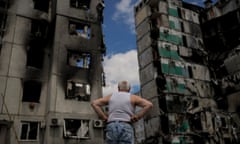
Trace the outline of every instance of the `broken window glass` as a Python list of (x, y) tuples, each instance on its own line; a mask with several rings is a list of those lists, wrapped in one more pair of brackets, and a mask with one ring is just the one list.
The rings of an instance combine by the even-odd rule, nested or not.
[(48, 13), (49, 5), (49, 0), (33, 0), (34, 4), (34, 9), (35, 9), (46, 12)]
[(76, 99), (80, 101), (89, 101), (90, 99), (91, 92), (90, 87), (90, 85), (85, 83), (78, 82), (72, 81), (74, 80), (69, 80), (67, 83), (67, 97), (65, 98), (70, 99)]
[(27, 122), (23, 121), (25, 122), (21, 122), (21, 128), (20, 139), (23, 140), (36, 140), (38, 139), (39, 123), (37, 122)]
[(43, 85), (39, 82), (31, 80), (27, 81), (24, 82), (23, 90), (23, 94), (22, 101), (27, 102), (36, 102), (38, 103), (40, 99), (41, 89), (41, 85)]
[(81, 53), (72, 51), (68, 51), (68, 59), (67, 63), (71, 66), (77, 67), (80, 68), (84, 68), (88, 69), (90, 65), (90, 54), (88, 53)]
[(86, 39), (90, 39), (91, 37), (91, 30), (89, 25), (87, 24), (79, 23), (71, 21), (69, 23), (69, 34), (72, 35), (78, 36)]
[(70, 0), (70, 7), (81, 9), (85, 10), (89, 10), (90, 8), (90, 6), (91, 0)]
[(87, 139), (90, 138), (89, 127), (89, 120), (73, 119), (65, 119), (64, 124), (64, 137), (67, 138), (83, 139)]

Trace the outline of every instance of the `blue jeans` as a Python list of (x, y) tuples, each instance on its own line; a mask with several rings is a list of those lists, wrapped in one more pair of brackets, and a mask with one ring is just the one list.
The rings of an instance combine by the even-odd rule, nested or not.
[(134, 144), (134, 131), (132, 125), (127, 123), (121, 122), (115, 121), (117, 122), (112, 122), (108, 124), (107, 123), (106, 132), (106, 140), (107, 144)]

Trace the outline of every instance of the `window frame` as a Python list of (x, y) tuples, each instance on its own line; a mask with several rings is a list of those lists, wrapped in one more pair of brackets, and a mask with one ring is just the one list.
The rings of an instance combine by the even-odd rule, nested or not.
[(48, 32), (48, 23), (44, 21), (33, 19), (31, 19), (31, 23), (30, 32), (32, 36), (33, 37), (39, 39), (43, 39), (47, 38)]
[[(89, 69), (91, 64), (91, 54), (87, 52), (78, 52), (70, 50), (68, 50), (67, 53), (67, 64), (70, 66), (83, 69)], [(75, 59), (75, 65), (73, 63)], [(75, 55), (75, 58), (74, 57)]]
[[(66, 138), (75, 139), (81, 139), (79, 140), (84, 139), (89, 139), (91, 138), (90, 131), (90, 120), (86, 119), (76, 119), (66, 118), (68, 119), (64, 119), (63, 132), (63, 136), (66, 140)], [(66, 128), (69, 127), (68, 125), (72, 125), (70, 124), (67, 125), (66, 123), (68, 121), (79, 121), (80, 123), (79, 128), (77, 128), (77, 132), (74, 128), (74, 131), (76, 131), (72, 133), (75, 134), (77, 134), (77, 135), (75, 135), (69, 136), (69, 134), (67, 134), (67, 130), (70, 130)], [(86, 133), (88, 136), (83, 137), (79, 135), (78, 135), (79, 133), (78, 133), (81, 128), (82, 124), (81, 122), (87, 122), (88, 131)], [(76, 125), (74, 125), (74, 127), (75, 129), (76, 127)], [(73, 122), (71, 122), (73, 123), (75, 123)]]
[[(90, 10), (91, 4), (91, 0), (87, 0), (89, 1), (87, 5), (85, 6), (87, 7), (83, 7), (86, 5), (83, 5), (87, 3), (82, 2), (80, 2), (85, 0), (70, 0), (69, 3), (69, 7), (72, 8), (84, 10), (86, 11)], [(76, 4), (78, 1), (79, 5), (77, 7)], [(75, 6), (74, 4), (75, 2)]]
[(88, 23), (81, 22), (73, 20), (69, 20), (68, 29), (69, 35), (74, 35), (78, 37), (84, 38), (88, 40), (91, 39), (91, 33), (92, 33), (91, 29), (91, 25)]
[[(91, 91), (91, 85), (88, 83), (81, 82), (73, 80), (69, 79), (71, 80), (67, 80), (66, 93), (66, 97), (64, 98), (69, 99), (77, 99), (79, 101), (84, 101), (82, 102), (88, 101), (86, 102), (90, 101)], [(83, 95), (75, 95), (78, 93), (84, 93), (84, 97)], [(82, 89), (80, 88), (75, 88), (78, 86), (76, 85), (81, 85)]]
[[(20, 125), (19, 140), (22, 141), (39, 141), (39, 137), (40, 127), (40, 123), (36, 121), (21, 121), (20, 123), (21, 127)], [(31, 123), (34, 124), (38, 125), (37, 126), (36, 137), (36, 139), (29, 139), (30, 131), (31, 133)], [(24, 132), (23, 129), (23, 125), (27, 125), (28, 126), (27, 128), (26, 139), (22, 139), (22, 133)]]
[[(31, 102), (40, 103), (41, 94), (42, 90), (42, 83), (38, 81), (32, 80), (27, 80), (23, 82), (23, 87), (22, 98), (22, 102)], [(28, 93), (29, 89), (33, 89), (32, 85), (34, 84), (35, 88), (34, 86), (34, 90), (36, 90), (37, 87), (39, 93), (35, 92), (37, 91), (34, 92), (32, 93), (33, 92), (29, 92)], [(29, 95), (32, 95), (34, 93), (34, 97), (30, 96), (33, 97), (29, 99)], [(37, 97), (36, 95), (37, 93)], [(36, 101), (35, 99), (36, 97)]]

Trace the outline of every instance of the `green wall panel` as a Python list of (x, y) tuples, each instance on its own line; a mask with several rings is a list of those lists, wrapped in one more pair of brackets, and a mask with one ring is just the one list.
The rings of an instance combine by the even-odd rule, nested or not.
[(168, 92), (172, 92), (185, 93), (185, 88), (186, 90), (185, 85), (185, 84), (178, 83), (176, 86), (176, 87), (173, 88), (174, 83), (173, 85), (172, 82), (168, 82), (167, 81), (166, 86)]
[(159, 48), (158, 51), (160, 56), (169, 58), (177, 60), (180, 60), (181, 58), (178, 53), (177, 51), (172, 50), (168, 50), (165, 48)]
[(180, 21), (171, 21), (170, 19), (169, 23), (169, 27), (172, 29), (176, 29), (181, 31), (181, 23), (178, 22)]
[(173, 66), (169, 66), (169, 64), (162, 64), (162, 67), (163, 73), (169, 74), (182, 75), (184, 74), (183, 69), (184, 68)]
[(168, 14), (172, 16), (179, 17), (177, 9), (169, 8), (168, 9)]
[(175, 29), (176, 27), (175, 28), (175, 23), (173, 21), (169, 21), (169, 25), (171, 29)]
[(170, 42), (178, 45), (182, 45), (183, 43), (183, 41), (181, 37), (171, 34), (166, 34), (162, 32), (160, 32), (160, 40), (162, 40)]
[(189, 77), (187, 70), (182, 67), (175, 66), (171, 66), (168, 64), (162, 64), (164, 63), (161, 64), (162, 72), (166, 74), (171, 74), (185, 77)]

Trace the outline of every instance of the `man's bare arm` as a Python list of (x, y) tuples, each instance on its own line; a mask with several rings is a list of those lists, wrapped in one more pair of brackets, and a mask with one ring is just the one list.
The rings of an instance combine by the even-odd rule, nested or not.
[(106, 96), (102, 98), (97, 99), (91, 102), (91, 105), (98, 115), (99, 117), (105, 121), (107, 121), (108, 117), (104, 112), (102, 109), (102, 105), (103, 106), (107, 105), (111, 96), (112, 95), (107, 95), (109, 96)]
[(140, 112), (133, 116), (132, 115), (132, 120), (133, 122), (137, 121), (143, 117), (153, 106), (153, 104), (149, 101), (138, 96), (134, 95), (132, 95), (134, 104), (136, 106), (138, 106), (142, 108)]

